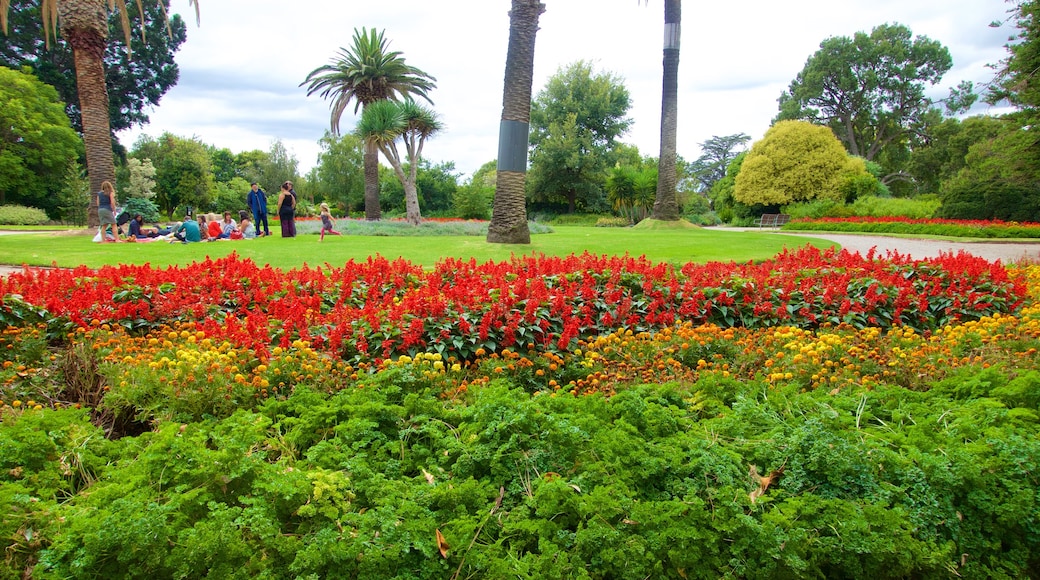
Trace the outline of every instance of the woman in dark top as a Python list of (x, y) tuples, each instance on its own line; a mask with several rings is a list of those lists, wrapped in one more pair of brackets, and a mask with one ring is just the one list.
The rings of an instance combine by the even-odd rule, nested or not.
[(296, 196), (294, 191), (292, 182), (287, 181), (282, 184), (277, 203), (279, 219), (281, 228), (281, 235), (283, 238), (296, 236), (295, 218)]
[[(103, 181), (101, 185), (101, 190), (96, 194), (101, 237), (101, 242), (108, 242), (110, 236), (112, 241), (119, 241), (117, 231), (116, 220), (114, 214), (116, 206), (116, 197), (113, 185), (108, 181)], [(107, 228), (111, 227), (111, 235), (108, 234)]]

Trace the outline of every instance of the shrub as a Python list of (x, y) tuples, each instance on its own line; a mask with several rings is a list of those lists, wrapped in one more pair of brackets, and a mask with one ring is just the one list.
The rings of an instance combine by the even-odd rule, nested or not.
[(161, 221), (159, 209), (150, 199), (140, 198), (131, 198), (126, 201), (123, 207), (123, 213), (127, 213), (132, 219), (134, 215), (141, 214), (145, 222), (154, 223)]
[(36, 208), (17, 205), (4, 205), (0, 207), (0, 225), (44, 225), (49, 220), (46, 214), (43, 210)]
[(631, 225), (628, 219), (621, 217), (602, 217), (597, 220), (595, 224), (596, 227), (627, 227)]
[(492, 187), (473, 184), (468, 184), (456, 189), (452, 199), (456, 217), (468, 219), (488, 220), (491, 216), (491, 207), (494, 191)]

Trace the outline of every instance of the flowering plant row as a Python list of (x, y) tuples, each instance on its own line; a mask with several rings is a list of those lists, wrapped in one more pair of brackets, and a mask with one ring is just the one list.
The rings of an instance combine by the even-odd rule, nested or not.
[(856, 216), (852, 217), (828, 217), (795, 219), (785, 225), (783, 229), (798, 230), (861, 232), (940, 235), (977, 238), (1040, 238), (1040, 223), (1030, 222), (1007, 222), (999, 220), (920, 219), (897, 216), (874, 217), (870, 216)]
[(232, 256), (177, 268), (157, 269), (144, 265), (108, 266), (95, 272), (85, 269), (19, 272), (0, 283), (5, 298), (0, 323), (23, 323), (34, 318), (63, 329), (111, 324), (142, 332), (166, 323), (191, 322), (206, 334), (261, 353), (300, 340), (352, 362), (377, 362), (404, 354), (434, 352), (461, 360), (471, 359), (479, 349), (492, 352), (515, 346), (557, 352), (572, 349), (579, 339), (623, 329), (649, 331), (685, 322), (756, 328), (781, 325), (805, 328), (844, 324), (858, 328), (902, 325), (924, 331), (954, 322), (1015, 311), (1022, 303), (1026, 285), (1002, 266), (962, 253), (917, 262), (896, 253), (883, 257), (806, 247), (760, 263), (655, 264), (643, 258), (582, 255), (566, 257), (519, 257), (502, 263), (446, 259), (429, 271), (405, 261), (374, 258), (342, 266), (281, 271)]

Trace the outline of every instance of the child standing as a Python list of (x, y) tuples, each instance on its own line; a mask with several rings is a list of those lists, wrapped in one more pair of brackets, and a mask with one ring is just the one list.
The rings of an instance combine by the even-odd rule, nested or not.
[(323, 241), (325, 234), (328, 233), (331, 235), (341, 235), (341, 233), (334, 230), (334, 225), (329, 206), (324, 202), (319, 205), (321, 209), (320, 214), (322, 225), (319, 241)]

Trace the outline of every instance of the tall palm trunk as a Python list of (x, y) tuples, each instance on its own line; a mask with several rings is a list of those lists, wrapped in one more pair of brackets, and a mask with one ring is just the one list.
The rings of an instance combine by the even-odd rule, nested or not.
[(535, 45), (539, 17), (545, 10), (545, 5), (537, 0), (513, 0), (510, 15), (510, 32), (507, 51), (503, 97), (503, 109), (500, 131), (496, 187), (487, 238), (488, 243), (530, 243), (530, 233), (527, 221), (525, 188)]
[[(103, 57), (107, 40), (107, 17), (106, 0), (59, 0), (58, 7), (62, 37), (69, 43), (73, 50), (78, 95), (80, 103), (87, 168), (91, 192), (100, 191), (102, 181), (115, 182), (115, 175), (109, 113), (109, 103), (105, 80)], [(88, 225), (95, 228), (99, 225), (96, 196), (91, 196), (88, 206)]]
[(681, 0), (664, 0), (665, 13), (661, 125), (660, 132), (660, 151), (657, 190), (652, 214), (655, 219), (674, 221), (680, 219), (677, 198), (677, 172), (676, 165), (678, 69), (680, 46)]
[(378, 147), (374, 142), (365, 141), (363, 151), (364, 194), (365, 214), (366, 220), (377, 221), (381, 219), (379, 176)]

